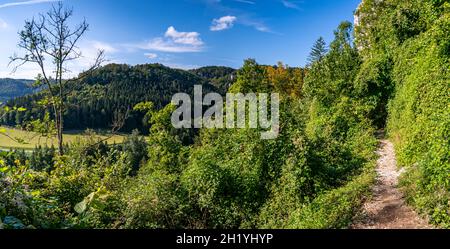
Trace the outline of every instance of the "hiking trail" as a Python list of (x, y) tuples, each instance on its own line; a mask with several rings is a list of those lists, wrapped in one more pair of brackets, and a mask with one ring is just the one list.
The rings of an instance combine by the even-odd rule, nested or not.
[(396, 160), (394, 148), (393, 144), (389, 141), (385, 139), (381, 139), (377, 153), (379, 157), (376, 168), (377, 176), (376, 182), (372, 189), (374, 195), (364, 204), (362, 214), (357, 216), (352, 227), (354, 229), (416, 229), (433, 228), (427, 221), (418, 216), (414, 210), (406, 204), (403, 193), (398, 188), (398, 179), (403, 170), (398, 170)]

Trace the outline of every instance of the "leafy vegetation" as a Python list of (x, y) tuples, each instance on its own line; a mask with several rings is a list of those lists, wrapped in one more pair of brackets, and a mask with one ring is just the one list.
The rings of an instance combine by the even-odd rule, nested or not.
[[(159, 65), (109, 65), (94, 71), (81, 88), (75, 88), (69, 98), (74, 104), (83, 99), (86, 106), (72, 109), (65, 114), (73, 125), (93, 127), (106, 125), (114, 109), (125, 106), (133, 110), (133, 117), (128, 122), (127, 129), (147, 127), (146, 137), (141, 137), (136, 130), (122, 144), (108, 145), (95, 136), (72, 143), (62, 157), (50, 148), (38, 148), (33, 153), (3, 152), (0, 156), (0, 223), (5, 228), (287, 228), (347, 228), (369, 194), (374, 181), (375, 149), (377, 145), (375, 130), (386, 127), (396, 146), (399, 163), (407, 168), (402, 183), (411, 202), (436, 225), (449, 226), (449, 98), (449, 2), (432, 0), (418, 1), (384, 0), (365, 0), (357, 10), (358, 21), (354, 31), (351, 23), (343, 22), (336, 28), (334, 40), (327, 46), (322, 38), (314, 44), (307, 68), (295, 68), (279, 63), (275, 66), (261, 65), (249, 58), (238, 71), (220, 67), (210, 67), (189, 71), (175, 70)], [(170, 121), (172, 113), (177, 107), (168, 102), (175, 91), (192, 93), (193, 85), (199, 83), (208, 91), (220, 89), (220, 93), (265, 93), (276, 92), (280, 94), (280, 134), (273, 140), (260, 140), (262, 128), (179, 130), (173, 128)], [(40, 99), (38, 94), (9, 102), (10, 110), (30, 118), (41, 111), (35, 108), (34, 103)], [(8, 111), (4, 122), (13, 120)], [(17, 106), (25, 106), (26, 110), (18, 111)]]
[(361, 41), (362, 53), (366, 58), (364, 67), (369, 70), (362, 79), (378, 88), (382, 97), (384, 91), (391, 96), (388, 106), (387, 126), (389, 134), (396, 146), (397, 158), (400, 165), (406, 167), (407, 172), (404, 176), (402, 182), (409, 200), (423, 215), (429, 216), (432, 223), (446, 227), (450, 227), (450, 141), (449, 136), (450, 118), (450, 99), (448, 94), (450, 90), (450, 47), (449, 43), (450, 31), (450, 1), (397, 1), (364, 1), (359, 10), (362, 22), (357, 31), (357, 40)]

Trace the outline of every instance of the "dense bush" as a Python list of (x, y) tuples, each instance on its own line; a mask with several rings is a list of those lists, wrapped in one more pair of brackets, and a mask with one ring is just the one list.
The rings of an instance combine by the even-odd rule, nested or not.
[(422, 212), (430, 215), (434, 223), (450, 226), (450, 117), (450, 99), (448, 94), (450, 90), (450, 53), (448, 53), (448, 38), (450, 34), (450, 16), (447, 15), (437, 22), (435, 27), (413, 40), (406, 42), (399, 50), (394, 76), (397, 86), (394, 99), (390, 104), (390, 118), (389, 125), (390, 133), (397, 145), (399, 164), (410, 167), (410, 171), (419, 171), (409, 173), (405, 182), (411, 200)]
[(330, 191), (317, 197), (309, 203), (305, 204), (290, 214), (292, 217), (288, 224), (286, 224), (285, 228), (294, 229), (321, 229), (348, 228), (352, 223), (354, 218), (360, 211), (360, 209), (365, 201), (371, 196), (371, 187), (374, 183), (375, 175), (374, 167), (375, 163), (370, 161), (364, 168), (363, 173), (350, 181), (344, 186)]
[[(368, 44), (362, 44), (361, 49), (366, 58), (365, 63), (369, 66), (374, 60), (381, 62), (380, 67), (372, 67), (372, 72), (368, 78), (377, 84), (392, 87), (391, 94), (388, 104), (388, 116), (387, 127), (391, 138), (395, 145), (399, 165), (405, 167), (407, 172), (402, 178), (402, 185), (405, 190), (409, 201), (417, 208), (420, 213), (429, 217), (431, 222), (449, 228), (450, 220), (450, 141), (449, 137), (450, 117), (450, 99), (448, 94), (450, 90), (450, 44), (449, 40), (450, 34), (450, 1), (446, 0), (440, 1), (425, 0), (404, 1), (390, 0), (380, 4), (375, 1), (365, 1), (359, 11), (363, 21), (357, 32), (360, 40), (364, 39), (372, 41)], [(377, 15), (371, 15), (374, 11)]]

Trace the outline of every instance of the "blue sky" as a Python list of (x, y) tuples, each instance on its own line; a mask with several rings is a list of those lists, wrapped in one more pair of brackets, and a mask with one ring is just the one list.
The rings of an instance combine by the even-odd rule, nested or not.
[[(276, 64), (279, 60), (291, 66), (303, 66), (313, 43), (321, 35), (329, 42), (333, 37), (333, 31), (342, 20), (353, 21), (353, 12), (361, 0), (176, 0), (63, 0), (65, 5), (74, 8), (73, 22), (79, 22), (85, 17), (91, 28), (79, 45), (85, 57), (71, 65), (75, 73), (89, 66), (97, 49), (104, 49), (110, 62), (133, 64), (159, 63), (178, 68), (191, 68), (209, 65), (221, 65), (239, 68), (245, 58), (254, 58), (261, 64)], [(18, 38), (17, 32), (23, 27), (24, 21), (48, 10), (53, 4), (51, 0), (0, 0), (0, 77), (33, 78), (38, 70), (29, 64), (14, 74), (10, 74), (11, 68), (7, 67), (8, 57), (15, 52), (21, 54), (16, 45)]]

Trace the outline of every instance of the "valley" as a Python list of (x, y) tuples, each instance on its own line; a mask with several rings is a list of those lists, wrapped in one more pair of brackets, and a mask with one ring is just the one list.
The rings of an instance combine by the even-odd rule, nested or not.
[[(55, 136), (48, 137), (44, 137), (38, 133), (25, 131), (13, 128), (4, 127), (0, 127), (4, 134), (0, 134), (0, 149), (8, 151), (17, 149), (18, 150), (23, 150), (30, 151), (38, 147), (56, 147), (57, 140)], [(89, 136), (91, 139), (104, 140), (108, 144), (119, 144), (124, 141), (125, 135), (107, 135), (109, 134), (100, 135), (96, 134), (91, 136), (86, 135), (84, 131), (67, 131), (64, 135), (64, 139), (67, 144), (71, 144), (79, 140), (81, 141), (87, 139)]]

